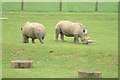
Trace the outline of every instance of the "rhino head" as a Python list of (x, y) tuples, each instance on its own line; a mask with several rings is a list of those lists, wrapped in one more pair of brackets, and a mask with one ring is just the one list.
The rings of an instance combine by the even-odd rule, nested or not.
[(92, 42), (92, 40), (90, 40), (90, 37), (87, 37), (87, 29), (84, 29), (82, 32), (81, 36), (81, 40), (83, 44), (87, 44)]

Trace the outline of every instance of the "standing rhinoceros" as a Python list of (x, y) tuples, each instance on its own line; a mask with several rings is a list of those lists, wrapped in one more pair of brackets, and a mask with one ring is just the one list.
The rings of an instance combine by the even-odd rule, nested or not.
[(46, 30), (44, 26), (41, 24), (37, 23), (33, 23), (27, 22), (28, 23), (24, 23), (26, 24), (21, 28), (23, 37), (23, 42), (25, 43), (29, 43), (29, 40), (27, 39), (31, 38), (32, 39), (32, 43), (36, 43), (34, 41), (35, 39), (39, 39), (39, 40), (43, 45), (44, 41), (43, 42), (44, 39), (46, 34)]
[(59, 34), (61, 35), (61, 40), (64, 41), (64, 35), (68, 37), (74, 37), (74, 42), (77, 43), (78, 43), (78, 37), (80, 37), (83, 44), (88, 44), (89, 42), (88, 38), (87, 37), (87, 29), (84, 27), (85, 26), (79, 23), (76, 23), (68, 21), (61, 21), (57, 23), (55, 29), (56, 36), (56, 40), (58, 40)]

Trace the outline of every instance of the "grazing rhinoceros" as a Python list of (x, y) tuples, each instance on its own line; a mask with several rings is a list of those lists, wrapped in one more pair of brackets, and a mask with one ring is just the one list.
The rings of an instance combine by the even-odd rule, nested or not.
[(80, 37), (83, 44), (88, 44), (88, 43), (92, 41), (90, 40), (88, 40), (87, 33), (87, 29), (84, 27), (85, 26), (79, 23), (76, 23), (68, 21), (61, 21), (57, 23), (55, 29), (56, 36), (56, 40), (58, 40), (59, 34), (61, 35), (61, 40), (64, 41), (64, 35), (68, 37), (74, 37), (74, 42), (77, 43), (78, 43), (78, 37)]
[(27, 39), (31, 38), (32, 39), (32, 43), (36, 43), (34, 41), (35, 39), (39, 39), (39, 40), (43, 45), (44, 41), (43, 42), (44, 39), (46, 34), (46, 30), (44, 26), (41, 24), (37, 23), (33, 23), (27, 22), (28, 23), (24, 23), (26, 24), (21, 28), (23, 37), (23, 42), (25, 43), (29, 43), (29, 40)]

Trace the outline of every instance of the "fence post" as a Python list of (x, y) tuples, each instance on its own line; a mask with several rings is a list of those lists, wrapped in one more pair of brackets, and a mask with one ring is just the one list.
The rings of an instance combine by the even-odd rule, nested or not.
[(96, 11), (98, 11), (98, 0), (96, 0), (95, 12)]
[(21, 5), (22, 12), (24, 9), (24, 0), (22, 0)]
[(62, 0), (60, 0), (60, 13), (62, 10)]

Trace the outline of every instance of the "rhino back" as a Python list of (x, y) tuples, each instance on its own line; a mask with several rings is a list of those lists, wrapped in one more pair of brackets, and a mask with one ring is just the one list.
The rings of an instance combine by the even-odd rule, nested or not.
[(61, 27), (60, 25), (62, 33), (67, 36), (69, 37), (73, 37), (74, 35), (74, 33), (78, 33), (79, 27), (78, 25), (75, 25), (75, 23), (68, 21), (63, 21), (65, 22), (61, 22)]
[(32, 38), (36, 39), (37, 38), (41, 36), (43, 36), (47, 33), (45, 33), (45, 28), (42, 24), (34, 23), (28, 23), (30, 24), (26, 24), (23, 28), (23, 34), (24, 34), (29, 37)]
[(46, 35), (46, 31), (45, 27), (41, 24), (36, 24), (36, 26), (34, 26), (34, 31), (33, 32), (36, 38), (43, 37)]

